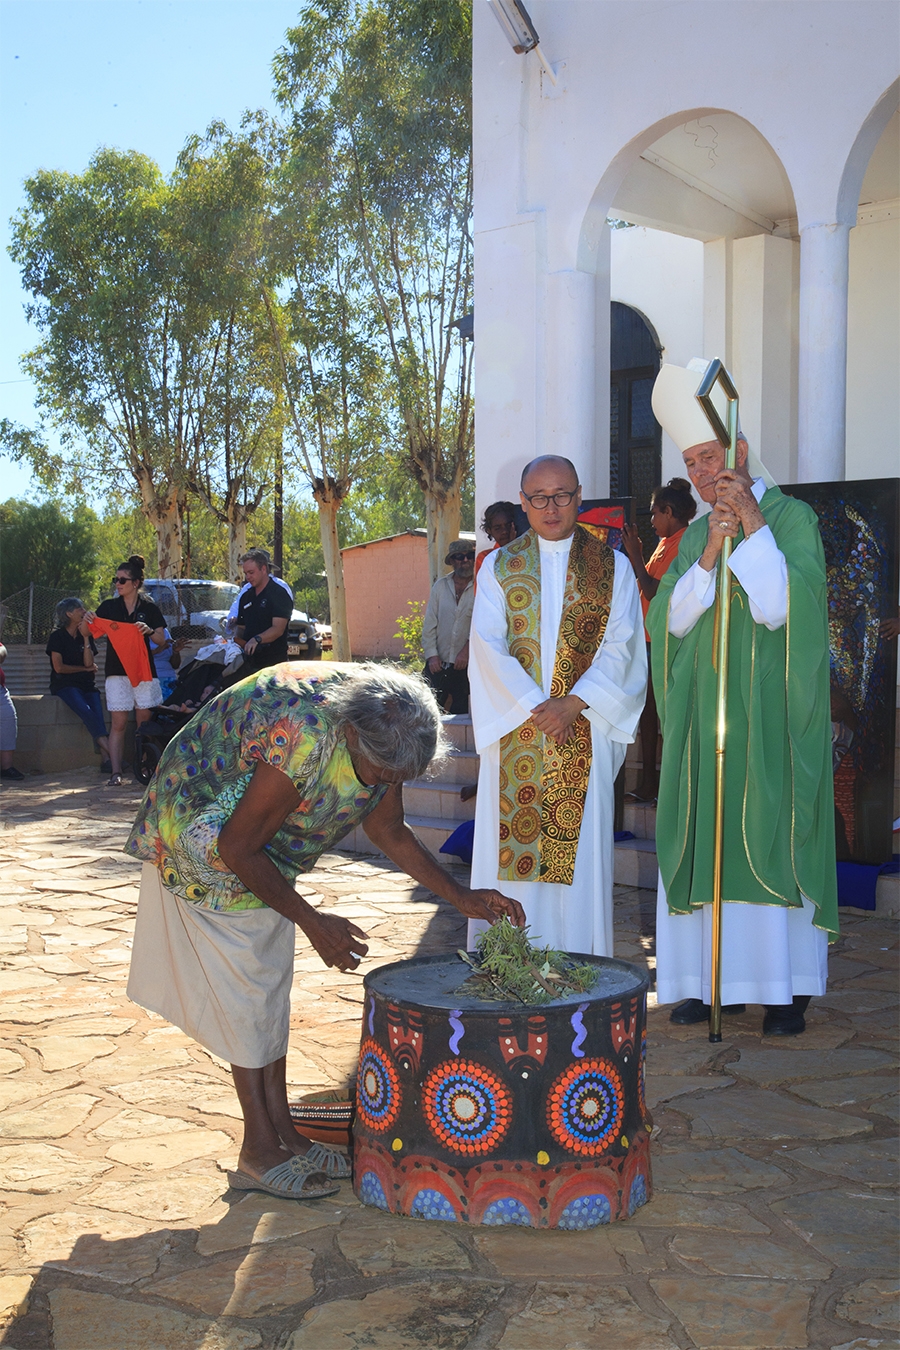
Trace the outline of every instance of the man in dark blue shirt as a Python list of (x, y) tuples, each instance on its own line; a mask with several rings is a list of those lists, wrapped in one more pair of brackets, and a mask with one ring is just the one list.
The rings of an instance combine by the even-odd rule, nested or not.
[(240, 559), (245, 578), (251, 587), (240, 598), (234, 640), (243, 648), (246, 660), (241, 674), (246, 674), (288, 660), (287, 628), (294, 606), (288, 592), (271, 578), (269, 568), (269, 556), (263, 549), (253, 549)]

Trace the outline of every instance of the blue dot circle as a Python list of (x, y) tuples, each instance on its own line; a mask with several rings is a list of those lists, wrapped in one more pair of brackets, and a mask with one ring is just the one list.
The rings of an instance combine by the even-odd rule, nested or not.
[(364, 1204), (388, 1211), (388, 1203), (381, 1182), (373, 1172), (366, 1172), (361, 1179), (359, 1187), (359, 1198)]
[(558, 1222), (558, 1228), (569, 1231), (579, 1231), (610, 1223), (611, 1219), (611, 1207), (608, 1199), (604, 1194), (581, 1196), (568, 1204), (563, 1211)]
[(487, 1207), (481, 1220), (482, 1224), (495, 1226), (504, 1225), (532, 1226), (531, 1216), (527, 1208), (522, 1202), (511, 1197), (506, 1197), (494, 1201)]
[(629, 1204), (628, 1208), (629, 1216), (633, 1215), (637, 1209), (647, 1203), (648, 1197), (647, 1192), (646, 1179), (643, 1174), (638, 1174), (632, 1182), (629, 1195)]
[(426, 1219), (453, 1222), (457, 1221), (457, 1215), (450, 1201), (439, 1191), (432, 1189), (422, 1189), (415, 1195), (410, 1210), (411, 1216)]

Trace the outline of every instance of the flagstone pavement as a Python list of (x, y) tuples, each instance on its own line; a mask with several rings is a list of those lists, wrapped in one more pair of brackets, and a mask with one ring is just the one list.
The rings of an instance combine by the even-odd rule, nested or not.
[[(711, 1047), (704, 1028), (673, 1028), (664, 1010), (650, 1009), (647, 1094), (653, 1114), (654, 1198), (629, 1221), (582, 1233), (463, 1226), (390, 1217), (358, 1205), (347, 1182), (337, 1197), (302, 1204), (231, 1192), (224, 1174), (237, 1155), (239, 1112), (227, 1067), (168, 1024), (128, 1002), (125, 985), (137, 895), (137, 866), (119, 852), (139, 797), (136, 789), (105, 790), (88, 769), (33, 777), (4, 793), (0, 890), (0, 1275), (1, 1344), (19, 1350), (606, 1350), (728, 1349), (897, 1350), (896, 1047), (898, 942), (895, 920), (849, 914), (832, 957), (829, 995), (815, 1002), (804, 1037), (763, 1042), (759, 1008), (725, 1022), (723, 1044)], [(333, 853), (311, 874), (312, 902), (358, 921), (371, 935), (369, 968), (397, 958), (460, 946), (464, 931), (458, 915), (383, 861)], [(361, 1003), (361, 980), (325, 969), (301, 938), (297, 949), (288, 1076), (296, 1094), (345, 1082), (355, 1063)], [(616, 887), (616, 955), (653, 966), (653, 892)]]

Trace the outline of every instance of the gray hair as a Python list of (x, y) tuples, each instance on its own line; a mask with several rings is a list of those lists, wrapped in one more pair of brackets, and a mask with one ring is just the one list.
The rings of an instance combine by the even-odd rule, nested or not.
[(420, 676), (389, 664), (366, 663), (354, 667), (343, 679), (331, 682), (326, 695), (326, 702), (337, 726), (349, 724), (356, 729), (360, 753), (375, 766), (412, 779), (422, 775), (430, 764), (443, 760), (449, 754), (449, 746), (443, 732), (440, 710), (431, 689)]
[(68, 621), (69, 615), (77, 608), (86, 609), (81, 599), (77, 597), (69, 597), (62, 600), (56, 605), (55, 612), (55, 623), (57, 628), (62, 628), (66, 626)]
[(253, 548), (242, 555), (239, 560), (240, 565), (246, 562), (251, 562), (259, 566), (264, 566), (271, 571), (271, 554), (267, 550), (260, 548)]

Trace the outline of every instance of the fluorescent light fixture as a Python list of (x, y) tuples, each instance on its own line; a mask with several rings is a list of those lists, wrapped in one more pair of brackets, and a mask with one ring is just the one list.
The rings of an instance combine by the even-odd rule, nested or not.
[(518, 0), (490, 0), (490, 6), (513, 49), (518, 54), (525, 54), (538, 46), (539, 37), (524, 5)]
[(536, 52), (542, 68), (553, 85), (557, 83), (555, 74), (541, 51), (539, 36), (522, 0), (489, 0), (490, 6), (514, 52), (523, 55), (531, 51)]

